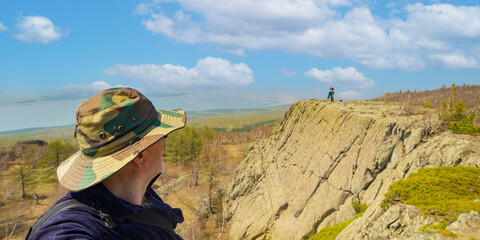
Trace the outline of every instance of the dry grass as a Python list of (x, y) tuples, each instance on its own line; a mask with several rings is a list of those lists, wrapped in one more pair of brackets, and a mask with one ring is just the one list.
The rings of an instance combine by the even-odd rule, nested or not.
[[(56, 182), (53, 170), (49, 168), (39, 169), (41, 168), (32, 169), (44, 155), (47, 147), (46, 145), (39, 145), (36, 143), (28, 143), (22, 142), (8, 148), (1, 148), (1, 152), (14, 153), (5, 155), (5, 164), (0, 173), (0, 213), (0, 238), (5, 239), (23, 239), (30, 226), (55, 202), (66, 193), (66, 190), (62, 190)], [(25, 197), (22, 197), (22, 190), (21, 179), (19, 170), (21, 165), (24, 167), (24, 173), (26, 173), (25, 190)], [(39, 205), (35, 203), (34, 192), (39, 196)]]
[[(173, 207), (181, 208), (184, 214), (185, 222), (178, 225), (177, 232), (185, 239), (228, 239), (228, 233), (221, 206), (216, 206), (212, 207), (213, 217), (209, 212), (204, 201), (208, 201), (209, 191), (208, 176), (201, 173), (199, 179), (199, 183), (196, 187), (194, 177), (187, 178), (179, 188), (170, 192), (164, 192), (157, 190), (164, 201)], [(234, 171), (243, 157), (243, 144), (231, 145), (222, 145), (218, 150), (221, 156), (222, 162), (221, 173), (218, 177), (218, 184), (213, 188), (225, 191)], [(166, 179), (172, 180), (191, 173), (193, 168), (166, 163), (166, 169), (162, 177), (166, 184)], [(159, 190), (163, 179), (159, 179), (154, 187)], [(216, 197), (218, 192), (213, 193)]]
[[(442, 107), (442, 101), (444, 101), (448, 104), (449, 99), (452, 95), (453, 90), (452, 87), (443, 87), (435, 90), (398, 92), (394, 93), (387, 93), (380, 97), (372, 99), (373, 101), (394, 102), (401, 102), (410, 105), (422, 106), (426, 108), (432, 108), (441, 111)], [(475, 121), (476, 125), (480, 124), (480, 86), (476, 85), (464, 85), (455, 87), (457, 92), (456, 99), (457, 102), (463, 101), (466, 104), (467, 114), (476, 112), (477, 117)]]
[[(0, 216), (0, 238), (4, 239), (8, 236), (12, 236), (7, 239), (23, 239), (31, 225), (52, 205), (66, 193), (66, 190), (61, 187), (57, 184), (48, 184), (40, 185), (38, 184), (34, 186), (27, 186), (26, 190), (27, 196), (22, 199), (21, 186), (16, 188), (14, 194), (9, 197), (0, 208), (1, 215)], [(10, 168), (9, 170), (5, 171), (0, 174), (0, 187), (2, 190), (0, 197), (3, 199), (6, 193), (16, 186), (18, 182), (14, 173), (15, 168)], [(35, 200), (33, 196), (33, 192), (36, 192), (39, 197), (39, 204), (35, 205)]]
[[(257, 140), (268, 138), (273, 134), (275, 126), (263, 126), (252, 130), (248, 132), (220, 132), (216, 133), (213, 139), (205, 142), (205, 148), (209, 156), (214, 159), (215, 170), (214, 183), (210, 189), (211, 182), (209, 168), (211, 162), (204, 157), (188, 166), (182, 166), (179, 164), (165, 163), (165, 171), (157, 182), (154, 187), (164, 201), (174, 207), (181, 208), (184, 214), (185, 222), (179, 225), (177, 231), (185, 239), (228, 239), (228, 231), (223, 213), (223, 197), (226, 193), (226, 190), (235, 170), (243, 159), (245, 151), (250, 144)], [(197, 168), (199, 175), (198, 185), (195, 184), (195, 172)], [(208, 205), (211, 205), (211, 215), (208, 209)], [(209, 204), (211, 196), (212, 205)]]

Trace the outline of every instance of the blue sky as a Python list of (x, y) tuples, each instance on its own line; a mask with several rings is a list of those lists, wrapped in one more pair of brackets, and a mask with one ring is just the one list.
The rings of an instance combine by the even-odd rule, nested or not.
[[(4, 0), (0, 4), (0, 116), (6, 108), (13, 117), (0, 119), (0, 125), (11, 125), (0, 130), (10, 130), (33, 125), (12, 125), (23, 114), (14, 114), (31, 108), (31, 104), (53, 104), (72, 100), (74, 105), (106, 88), (118, 86), (128, 86), (138, 88), (162, 107), (162, 98), (167, 108), (177, 104), (186, 105), (174, 107), (200, 111), (205, 100), (205, 108), (226, 107), (247, 107), (278, 104), (288, 104), (298, 100), (313, 98), (325, 98), (330, 84), (335, 87), (337, 99), (366, 99), (401, 90), (425, 90), (453, 84), (480, 84), (480, 6), (478, 1), (443, 1), (283, 0), (214, 0), (92, 1), (36, 0), (24, 1)], [(73, 123), (73, 116), (63, 121)], [(45, 126), (45, 122), (33, 126)], [(49, 115), (40, 118), (48, 120)]]

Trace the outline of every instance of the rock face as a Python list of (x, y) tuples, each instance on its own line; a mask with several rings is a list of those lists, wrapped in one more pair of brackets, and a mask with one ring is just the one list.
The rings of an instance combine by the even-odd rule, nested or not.
[[(461, 214), (456, 221), (451, 224), (451, 225), (447, 227), (447, 230), (451, 231), (451, 232), (459, 234), (476, 239), (480, 239), (480, 227), (480, 216), (478, 212), (472, 211), (470, 212)], [(475, 228), (471, 227), (473, 226), (478, 226)]]
[[(366, 213), (347, 227), (336, 239), (357, 239), (381, 236), (392, 236), (407, 231), (403, 220), (399, 222), (400, 210), (393, 209), (387, 216), (380, 206), (383, 195), (394, 181), (405, 177), (423, 167), (466, 165), (480, 167), (480, 155), (472, 149), (479, 149), (480, 143), (479, 138), (448, 133), (434, 136), (425, 136), (431, 126), (435, 126), (437, 118), (433, 111), (407, 116), (402, 115), (402, 105), (366, 102), (329, 103), (319, 100), (309, 100), (296, 103), (287, 111), (278, 130), (270, 139), (257, 142), (248, 150), (244, 159), (236, 171), (228, 191), (229, 198), (227, 202), (230, 237), (234, 239), (305, 239), (322, 228), (351, 219), (356, 213), (351, 204), (357, 202), (370, 205)], [(393, 222), (380, 226), (374, 225), (383, 216), (382, 222)], [(429, 221), (419, 219), (411, 221)]]

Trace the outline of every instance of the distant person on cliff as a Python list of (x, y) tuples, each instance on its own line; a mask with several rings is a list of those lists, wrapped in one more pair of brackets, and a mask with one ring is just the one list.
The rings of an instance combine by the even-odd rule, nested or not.
[(75, 135), (81, 150), (63, 162), (57, 169), (58, 182), (70, 191), (42, 216), (32, 228), (29, 239), (183, 239), (173, 231), (177, 224), (184, 221), (182, 211), (163, 202), (151, 187), (154, 182), (164, 170), (163, 153), (167, 135), (171, 132), (186, 126), (186, 113), (182, 110), (157, 110), (148, 99), (135, 89), (127, 88), (115, 88), (106, 90), (82, 103), (77, 109)]
[(331, 101), (332, 103), (334, 100), (334, 88), (331, 86), (329, 90), (329, 93), (327, 99)]

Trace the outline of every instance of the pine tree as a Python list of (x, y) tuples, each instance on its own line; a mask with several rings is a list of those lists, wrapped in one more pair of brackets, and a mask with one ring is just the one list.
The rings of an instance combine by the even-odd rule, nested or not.
[(41, 156), (38, 155), (38, 150), (35, 146), (31, 145), (29, 145), (24, 151), (21, 157), (18, 162), (17, 168), (17, 172), (20, 183), (21, 181), (22, 191), (22, 198), (26, 198), (26, 188), (27, 186), (32, 184), (33, 182), (33, 169), (36, 163)]
[(476, 133), (480, 133), (480, 126), (474, 126), (474, 120), (476, 116), (475, 112), (469, 114), (465, 113), (466, 111), (466, 106), (464, 101), (457, 102), (456, 98), (457, 96), (457, 89), (455, 84), (452, 84), (451, 89), (451, 96), (449, 97), (449, 101), (448, 105), (445, 101), (442, 101), (442, 110), (438, 114), (439, 120), (443, 122), (449, 129), (456, 133), (472, 134)]
[(48, 147), (46, 153), (44, 157), (41, 161), (41, 167), (57, 167), (60, 163), (66, 159), (76, 151), (76, 148), (70, 144), (62, 142), (62, 141), (57, 140), (48, 144)]
[(200, 132), (197, 128), (188, 126), (180, 130), (176, 131), (169, 135), (165, 148), (165, 160), (174, 163), (179, 163), (185, 166), (187, 166), (196, 161), (204, 153), (203, 147), (203, 143)]

